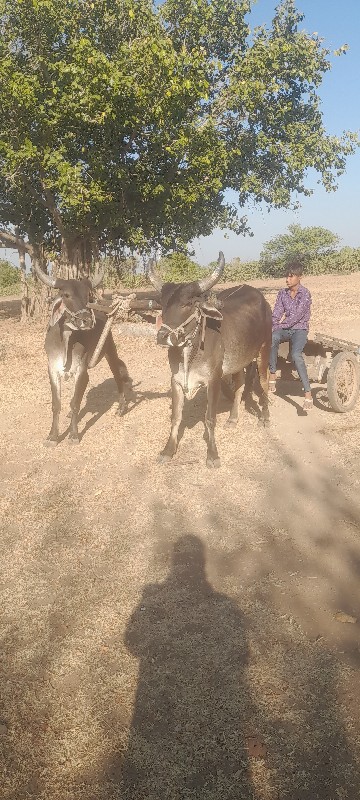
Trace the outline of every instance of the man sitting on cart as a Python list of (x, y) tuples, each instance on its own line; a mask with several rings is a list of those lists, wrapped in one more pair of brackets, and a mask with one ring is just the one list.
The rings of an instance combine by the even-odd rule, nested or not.
[(307, 411), (311, 410), (313, 403), (309, 380), (303, 354), (303, 350), (307, 341), (312, 300), (309, 290), (300, 284), (303, 272), (303, 268), (300, 261), (294, 260), (288, 264), (286, 271), (286, 288), (281, 289), (277, 296), (272, 317), (273, 324), (272, 345), (270, 356), (270, 372), (269, 391), (276, 392), (276, 373), (279, 344), (286, 341), (290, 343), (291, 357), (304, 388), (305, 396), (303, 408)]

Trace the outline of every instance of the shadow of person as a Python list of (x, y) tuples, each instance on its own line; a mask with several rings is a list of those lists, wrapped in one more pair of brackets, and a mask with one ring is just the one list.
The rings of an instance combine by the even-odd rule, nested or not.
[(126, 756), (123, 761), (117, 757), (109, 767), (108, 779), (120, 786), (123, 800), (173, 798), (202, 798), (211, 799), (255, 798), (250, 781), (244, 735), (244, 723), (251, 713), (251, 702), (247, 693), (244, 672), (248, 656), (242, 616), (230, 598), (213, 590), (206, 577), (204, 548), (197, 536), (185, 535), (174, 544), (171, 569), (167, 578), (162, 584), (150, 584), (145, 587), (139, 604), (130, 618), (125, 635), (125, 644), (132, 655), (139, 659), (138, 685)]

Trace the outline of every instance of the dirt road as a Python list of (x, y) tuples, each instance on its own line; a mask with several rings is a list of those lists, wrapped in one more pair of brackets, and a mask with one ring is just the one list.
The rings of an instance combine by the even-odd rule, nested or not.
[[(222, 468), (213, 471), (206, 468), (203, 435), (204, 395), (200, 393), (186, 408), (186, 426), (177, 454), (169, 466), (158, 466), (156, 458), (167, 437), (170, 411), (169, 378), (165, 352), (149, 339), (114, 337), (136, 385), (137, 401), (123, 419), (115, 416), (116, 389), (105, 362), (93, 370), (81, 417), (81, 445), (71, 447), (65, 438), (54, 451), (42, 447), (50, 425), (51, 406), (41, 326), (22, 327), (15, 318), (16, 302), (0, 303), (1, 568), (0, 755), (3, 762), (2, 795), (7, 800), (114, 800), (174, 800), (195, 798), (205, 800), (357, 800), (360, 795), (360, 596), (359, 407), (343, 416), (328, 410), (323, 388), (316, 386), (314, 411), (302, 415), (299, 382), (286, 383), (271, 405), (271, 430), (263, 430), (245, 410), (235, 432), (224, 428), (230, 405), (222, 399), (216, 435)], [(312, 329), (360, 342), (360, 274), (349, 277), (316, 277), (305, 280), (313, 295)], [(62, 430), (66, 430), (69, 387), (64, 384)], [(271, 303), (281, 283), (274, 280), (263, 288)]]

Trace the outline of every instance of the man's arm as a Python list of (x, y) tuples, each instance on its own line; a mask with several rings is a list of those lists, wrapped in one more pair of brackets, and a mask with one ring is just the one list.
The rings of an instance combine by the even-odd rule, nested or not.
[(273, 330), (274, 329), (281, 327), (280, 322), (283, 316), (284, 316), (285, 310), (282, 297), (282, 289), (278, 293), (276, 301), (274, 307), (272, 315)]

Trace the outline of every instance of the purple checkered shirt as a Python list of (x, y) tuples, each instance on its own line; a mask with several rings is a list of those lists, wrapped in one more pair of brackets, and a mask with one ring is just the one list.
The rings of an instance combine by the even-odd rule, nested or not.
[(273, 325), (273, 330), (288, 328), (295, 329), (309, 329), (309, 324), (312, 300), (309, 290), (300, 284), (294, 298), (291, 297), (290, 288), (285, 288), (279, 291), (275, 304), (272, 317)]

